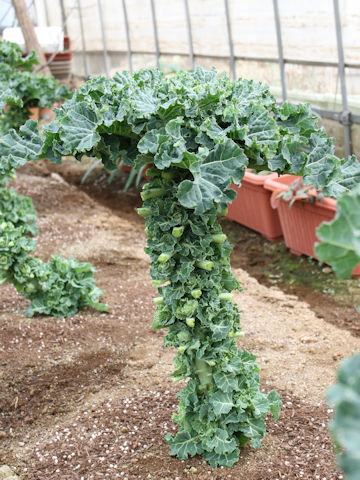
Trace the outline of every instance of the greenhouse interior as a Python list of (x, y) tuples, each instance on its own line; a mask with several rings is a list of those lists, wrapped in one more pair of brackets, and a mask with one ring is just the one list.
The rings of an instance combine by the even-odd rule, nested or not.
[(0, 0), (0, 480), (281, 480), (360, 480), (360, 8), (358, 0), (241, 0)]

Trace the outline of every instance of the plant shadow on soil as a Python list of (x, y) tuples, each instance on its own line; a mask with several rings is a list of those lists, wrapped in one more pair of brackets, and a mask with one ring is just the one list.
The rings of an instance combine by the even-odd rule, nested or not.
[[(269, 419), (263, 448), (257, 451), (246, 446), (242, 451), (240, 460), (233, 468), (212, 470), (200, 457), (182, 461), (169, 457), (169, 449), (163, 438), (166, 433), (175, 429), (170, 417), (177, 404), (176, 392), (184, 385), (173, 384), (168, 375), (172, 368), (172, 350), (162, 348), (163, 334), (149, 329), (154, 308), (151, 298), (157, 295), (148, 278), (148, 267), (119, 251), (119, 260), (106, 261), (106, 254), (93, 252), (91, 259), (98, 269), (97, 278), (112, 311), (108, 316), (86, 309), (68, 320), (39, 317), (29, 320), (24, 319), (26, 304), (9, 285), (2, 286), (0, 293), (0, 326), (3, 333), (0, 354), (0, 464), (9, 464), (25, 480), (137, 479), (170, 480), (196, 479), (201, 480), (253, 480), (341, 478), (335, 467), (331, 441), (327, 429), (330, 414), (326, 404), (307, 401), (274, 385), (266, 385), (266, 389), (277, 388), (284, 403), (281, 417), (276, 425)], [(246, 270), (265, 285), (274, 285), (308, 302), (318, 316), (356, 335), (360, 335), (359, 321), (354, 304), (358, 291), (354, 281), (337, 281), (331, 273), (324, 273), (316, 262), (288, 254), (282, 242), (272, 244), (244, 227), (225, 221), (223, 227), (234, 247), (232, 265)], [(35, 200), (43, 227), (60, 229), (58, 239), (68, 245), (77, 241), (73, 235), (60, 225), (49, 227), (46, 218), (51, 216), (51, 189), (55, 188), (64, 214), (80, 209), (79, 216), (92, 215), (91, 222), (104, 215), (104, 207), (123, 222), (115, 231), (120, 243), (130, 242), (122, 233), (128, 224), (138, 236), (134, 249), (144, 245), (143, 220), (133, 209), (141, 204), (137, 192), (119, 193), (126, 179), (123, 175), (109, 187), (102, 170), (95, 170), (86, 185), (79, 184), (86, 167), (68, 162), (59, 167), (39, 162), (23, 168), (23, 174), (50, 178), (53, 173), (60, 173), (69, 184), (62, 195), (60, 183), (46, 189), (45, 184), (39, 184), (42, 202)], [(93, 205), (86, 212), (76, 200), (78, 188), (86, 192)], [(16, 184), (25, 195), (29, 187), (28, 177)], [(101, 229), (98, 222), (92, 231), (88, 225), (88, 236)], [(108, 231), (116, 225), (116, 218), (107, 224)], [(49, 237), (40, 231), (39, 244)], [(108, 239), (104, 236), (104, 253)], [(44, 200), (49, 196), (49, 206)]]

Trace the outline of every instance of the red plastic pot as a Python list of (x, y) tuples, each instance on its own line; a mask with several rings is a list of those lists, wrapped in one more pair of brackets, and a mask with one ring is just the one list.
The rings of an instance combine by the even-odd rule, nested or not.
[[(294, 175), (284, 175), (277, 178), (266, 178), (264, 185), (265, 189), (271, 192), (271, 204), (278, 212), (286, 246), (296, 255), (300, 255), (304, 254), (316, 258), (314, 247), (315, 242), (319, 242), (316, 233), (316, 228), (324, 221), (330, 221), (334, 218), (336, 211), (336, 200), (326, 196), (320, 203), (317, 198), (313, 204), (306, 200), (297, 199), (289, 209), (289, 202), (285, 201), (281, 198), (277, 198), (279, 193), (287, 191), (289, 186), (297, 179), (302, 178)], [(352, 277), (360, 277), (360, 264), (352, 272)], [(316, 198), (316, 190), (311, 194)]]
[(29, 109), (30, 114), (29, 115), (29, 119), (31, 119), (37, 121), (38, 121), (39, 117), (39, 113), (40, 109), (37, 107), (33, 107)]
[[(71, 49), (71, 44), (70, 37), (65, 35), (64, 38), (64, 48), (63, 52), (56, 53), (56, 54), (52, 60), (52, 62), (57, 62), (61, 61), (62, 62), (71, 60), (73, 56), (73, 52)], [(52, 57), (53, 53), (44, 53), (46, 61), (47, 61)]]
[(240, 188), (235, 185), (231, 185), (231, 188), (237, 192), (237, 196), (233, 203), (228, 205), (228, 210), (227, 219), (235, 221), (252, 229), (260, 233), (266, 238), (271, 241), (277, 241), (281, 239), (283, 235), (277, 211), (271, 208), (270, 201), (271, 191), (264, 189), (264, 183), (267, 178), (276, 178), (278, 174), (272, 174), (264, 176), (256, 174), (246, 171), (243, 179), (242, 179)]

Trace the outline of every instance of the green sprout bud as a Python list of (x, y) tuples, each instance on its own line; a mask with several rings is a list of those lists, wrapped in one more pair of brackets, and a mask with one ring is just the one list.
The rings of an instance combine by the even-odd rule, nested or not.
[(195, 266), (202, 269), (209, 271), (211, 271), (212, 270), (214, 266), (214, 262), (210, 261), (197, 261), (196, 263), (195, 261)]
[(163, 280), (152, 280), (152, 285), (156, 287), (160, 287), (164, 282)]
[(146, 171), (146, 176), (149, 177), (154, 177), (158, 175), (158, 169), (154, 168), (148, 168)]
[(183, 345), (179, 347), (178, 350), (179, 353), (182, 354), (186, 351), (186, 346)]
[(153, 302), (157, 305), (165, 303), (164, 302), (163, 296), (161, 296), (153, 298)]
[(230, 292), (222, 292), (224, 293), (220, 293), (218, 297), (221, 300), (228, 301), (232, 301), (234, 296), (234, 294)]
[(170, 180), (174, 178), (175, 174), (174, 172), (170, 171), (163, 171), (162, 170), (161, 175), (164, 180)]
[(157, 260), (158, 263), (166, 263), (172, 256), (172, 254), (163, 253), (161, 254), (160, 254)]
[(212, 241), (215, 243), (221, 244), (225, 242), (227, 238), (225, 234), (216, 234), (212, 235)]
[(186, 319), (186, 323), (189, 327), (193, 328), (195, 325), (195, 318), (191, 317)]
[(208, 361), (207, 360), (207, 364), (211, 367), (214, 367), (216, 364), (216, 362), (212, 360)]
[(228, 208), (226, 207), (222, 209), (217, 212), (218, 215), (221, 216), (226, 216), (228, 212)]
[(201, 297), (202, 293), (202, 290), (198, 289), (195, 289), (191, 291), (191, 296), (196, 299)]
[(152, 213), (150, 209), (146, 207), (140, 207), (142, 208), (137, 208), (137, 213), (142, 216), (148, 216), (152, 214), (150, 213)]
[(178, 227), (174, 227), (172, 230), (172, 235), (176, 238), (180, 238), (182, 235), (184, 231), (184, 227), (182, 226)]
[(231, 338), (242, 338), (246, 335), (245, 334), (244, 332), (238, 332), (240, 331), (232, 332), (232, 331), (228, 333), (228, 337)]
[(166, 190), (162, 188), (154, 188), (150, 189), (146, 189), (146, 190), (141, 192), (141, 194), (140, 194), (143, 201), (145, 201), (152, 198), (155, 198), (163, 196), (166, 192)]

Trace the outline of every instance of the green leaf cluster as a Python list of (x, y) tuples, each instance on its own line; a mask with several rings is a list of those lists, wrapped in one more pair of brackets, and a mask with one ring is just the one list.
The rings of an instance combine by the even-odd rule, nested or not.
[(334, 439), (340, 450), (339, 459), (339, 467), (343, 470), (346, 480), (359, 480), (360, 476), (360, 352), (352, 357), (345, 360), (342, 364), (338, 372), (338, 383), (330, 389), (327, 396), (329, 403), (335, 407), (336, 411), (330, 426)]
[(28, 234), (35, 236), (39, 233), (36, 224), (37, 216), (31, 198), (20, 195), (13, 189), (0, 186), (0, 222), (11, 222), (16, 227), (24, 226), (24, 234)]
[(106, 306), (97, 301), (102, 293), (95, 283), (93, 276), (95, 270), (89, 263), (79, 263), (74, 258), (67, 259), (56, 254), (49, 262), (45, 263), (30, 255), (36, 246), (35, 241), (26, 235), (29, 229), (22, 225), (16, 226), (9, 221), (0, 223), (0, 284), (6, 282), (12, 283), (20, 294), (32, 302), (26, 314), (31, 317), (35, 314), (45, 314), (57, 317), (68, 317), (74, 315), (84, 306), (88, 305), (102, 311), (106, 311)]
[[(324, 129), (319, 127), (318, 120), (308, 104), (293, 105), (287, 102), (279, 107), (266, 85), (246, 79), (231, 81), (224, 75), (199, 68), (192, 72), (181, 71), (170, 77), (155, 69), (142, 70), (131, 76), (127, 71), (112, 78), (97, 77), (90, 80), (76, 91), (71, 99), (61, 106), (53, 123), (44, 128), (44, 135), (38, 157), (46, 157), (53, 161), (60, 161), (63, 155), (74, 155), (78, 160), (84, 155), (101, 158), (106, 168), (115, 169), (120, 156), (126, 165), (138, 167), (152, 163), (160, 170), (177, 167), (188, 172), (178, 189), (178, 199), (185, 208), (195, 208), (198, 214), (207, 210), (215, 203), (224, 205), (235, 198), (230, 183), (240, 184), (246, 166), (260, 172), (265, 170), (302, 175), (304, 184), (323, 189), (324, 194), (336, 197), (353, 188), (360, 181), (360, 167), (355, 158), (346, 163), (335, 156), (333, 140), (328, 138)], [(9, 133), (2, 148), (2, 156), (11, 155), (11, 146), (27, 141), (26, 134), (19, 132), (19, 136)], [(34, 155), (30, 150), (28, 158)]]
[(9, 128), (18, 128), (25, 123), (29, 117), (30, 113), (29, 109), (35, 107), (49, 107), (53, 105), (55, 101), (70, 97), (70, 93), (65, 85), (60, 86), (55, 78), (37, 74), (31, 71), (34, 65), (38, 64), (37, 55), (33, 50), (27, 57), (22, 57), (22, 52), (18, 45), (4, 40), (0, 40), (0, 133), (6, 133)]
[[(186, 388), (179, 393), (179, 410), (172, 418), (181, 426), (174, 438), (169, 434), (166, 438), (171, 448), (171, 454), (184, 459), (199, 453), (214, 467), (220, 465), (231, 466), (239, 459), (239, 448), (249, 441), (251, 446), (260, 447), (265, 431), (265, 416), (271, 412), (277, 419), (281, 403), (275, 391), (265, 394), (260, 391), (258, 371), (254, 356), (248, 352), (238, 350), (235, 339), (239, 331), (239, 310), (231, 300), (230, 291), (241, 286), (230, 270), (229, 259), (231, 248), (218, 222), (215, 206), (200, 215), (193, 209), (184, 208), (177, 197), (177, 187), (184, 176), (183, 170), (176, 167), (162, 172), (158, 169), (152, 169), (149, 173), (151, 177), (148, 184), (143, 191), (148, 198), (144, 203), (148, 240), (147, 251), (151, 260), (150, 273), (162, 296), (155, 300), (156, 308), (153, 325), (153, 329), (168, 328), (164, 345), (175, 347), (178, 352), (175, 361), (174, 381), (190, 378)], [(162, 193), (158, 196), (148, 195), (154, 191)]]

